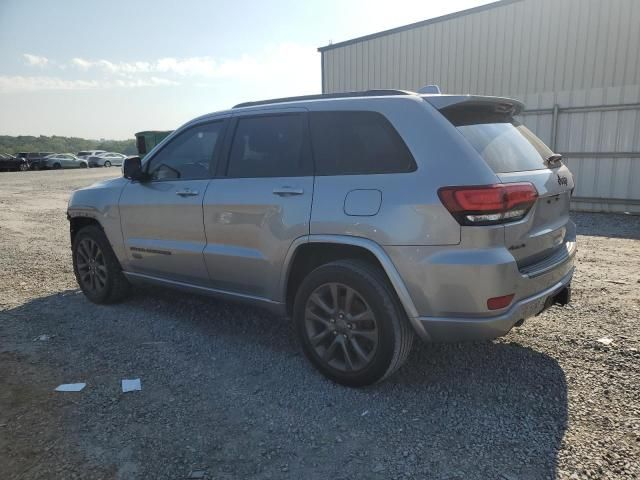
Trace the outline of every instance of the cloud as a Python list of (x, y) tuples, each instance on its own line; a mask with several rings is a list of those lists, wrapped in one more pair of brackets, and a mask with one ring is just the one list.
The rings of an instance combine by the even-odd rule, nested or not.
[(282, 66), (288, 71), (299, 67), (298, 62), (308, 66), (310, 62), (314, 64), (318, 62), (314, 47), (307, 47), (294, 44), (284, 44), (274, 47), (268, 48), (256, 55), (244, 54), (237, 58), (219, 60), (208, 56), (178, 58), (174, 57), (166, 57), (151, 61), (121, 62), (114, 62), (106, 59), (90, 60), (76, 57), (71, 60), (71, 64), (81, 70), (86, 71), (93, 69), (100, 70), (106, 73), (125, 76), (130, 75), (156, 73), (170, 74), (179, 77), (197, 77), (210, 79), (244, 77), (255, 75), (273, 74), (276, 70), (280, 73)]
[(44, 67), (48, 64), (49, 64), (49, 59), (45, 57), (26, 53), (22, 55), (25, 58), (27, 65), (31, 66)]
[(179, 82), (163, 78), (153, 76), (148, 79), (124, 80), (119, 79), (115, 80), (114, 85), (121, 87), (137, 87), (160, 86), (172, 86), (179, 85)]
[(76, 67), (77, 67), (82, 70), (87, 70), (94, 65), (90, 62), (80, 58), (74, 58), (71, 60), (71, 64)]
[(0, 93), (19, 92), (27, 92), (49, 90), (84, 90), (114, 88), (130, 88), (178, 85), (178, 82), (162, 78), (154, 77), (147, 79), (125, 80), (120, 79), (113, 81), (66, 79), (57, 77), (43, 76), (0, 76)]
[[(171, 57), (125, 62), (121, 62), (110, 59), (91, 59), (75, 57), (63, 63), (29, 54), (23, 54), (29, 65), (53, 66), (60, 72), (66, 72), (61, 76), (0, 76), (0, 92), (19, 91), (154, 87), (185, 85), (196, 87), (222, 88), (226, 89), (230, 86), (246, 95), (280, 95), (284, 96), (308, 93), (315, 93), (319, 90), (320, 64), (315, 46), (295, 44), (281, 44), (269, 46), (251, 54), (243, 54), (233, 58), (214, 58), (209, 56)], [(71, 78), (73, 70), (80, 79)]]

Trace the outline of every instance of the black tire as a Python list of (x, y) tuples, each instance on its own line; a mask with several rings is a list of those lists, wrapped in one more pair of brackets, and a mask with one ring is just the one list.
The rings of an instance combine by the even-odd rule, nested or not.
[(29, 168), (27, 164), (23, 162), (24, 163), (21, 163), (19, 167), (19, 171), (27, 171)]
[(107, 161), (104, 162), (104, 167), (107, 167), (108, 168), (112, 166), (111, 162), (107, 160)]
[(80, 168), (88, 168), (88, 164), (86, 163), (81, 163), (80, 166)]
[(61, 169), (61, 164), (59, 163), (55, 163), (54, 162), (53, 167), (54, 170)]
[[(104, 232), (98, 226), (86, 226), (75, 235), (72, 248), (73, 267), (77, 282), (86, 297), (92, 302), (98, 304), (109, 304), (118, 302), (125, 298), (130, 290), (130, 285), (123, 274), (119, 263)], [(87, 263), (82, 260), (87, 257), (86, 248), (92, 242), (98, 247), (102, 255), (98, 256), (101, 272), (106, 276), (95, 275), (97, 288), (92, 288), (91, 280), (87, 281), (87, 269), (82, 265)], [(97, 276), (101, 276), (98, 282)]]
[[(340, 384), (352, 387), (360, 387), (370, 385), (383, 380), (395, 372), (405, 361), (411, 350), (414, 334), (405, 313), (384, 274), (380, 269), (361, 260), (340, 260), (320, 266), (306, 276), (296, 294), (293, 315), (296, 331), (306, 357), (323, 375)], [(361, 304), (373, 313), (377, 342), (374, 349), (369, 354), (371, 360), (364, 360), (364, 355), (360, 368), (352, 371), (348, 368), (336, 368), (334, 359), (324, 360), (310, 341), (308, 305), (317, 305), (309, 299), (313, 294), (334, 283), (342, 286), (345, 292), (350, 289), (360, 296)], [(345, 343), (352, 341), (350, 332), (346, 330), (343, 335)], [(347, 366), (347, 354), (346, 350), (343, 354), (345, 367)], [(335, 328), (331, 335), (336, 336)], [(341, 345), (341, 349), (350, 349)], [(356, 350), (351, 345), (351, 352)], [(338, 306), (341, 300), (337, 300)], [(331, 321), (336, 322), (335, 317)]]

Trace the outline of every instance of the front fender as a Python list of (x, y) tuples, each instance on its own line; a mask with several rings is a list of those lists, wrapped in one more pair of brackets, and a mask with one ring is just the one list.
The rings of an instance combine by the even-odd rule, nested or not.
[(102, 181), (88, 187), (74, 191), (69, 200), (67, 211), (67, 215), (70, 220), (77, 217), (94, 219), (101, 225), (118, 259), (122, 263), (126, 259), (120, 221), (119, 208), (119, 200), (121, 192), (127, 180), (123, 178), (117, 178), (112, 180)]

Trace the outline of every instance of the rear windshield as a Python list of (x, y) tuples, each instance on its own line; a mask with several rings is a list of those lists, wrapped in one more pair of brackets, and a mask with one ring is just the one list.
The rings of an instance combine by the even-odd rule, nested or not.
[(454, 107), (442, 111), (446, 118), (451, 122), (482, 157), (495, 173), (503, 173), (532, 170), (546, 169), (545, 161), (554, 153), (526, 127), (508, 114), (498, 113), (486, 107)]

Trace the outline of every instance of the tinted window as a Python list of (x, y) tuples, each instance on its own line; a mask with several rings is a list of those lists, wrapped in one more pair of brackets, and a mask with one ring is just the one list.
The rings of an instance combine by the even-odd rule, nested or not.
[(216, 122), (192, 127), (180, 133), (161, 149), (150, 161), (148, 172), (153, 180), (182, 179), (205, 179), (210, 177), (215, 168), (214, 151), (222, 131), (223, 122)]
[(502, 173), (543, 169), (547, 168), (544, 162), (554, 153), (526, 127), (515, 120), (510, 115), (492, 111), (487, 108), (470, 107), (462, 108), (458, 107), (443, 111), (444, 115), (450, 120), (485, 161), (495, 173)]
[(390, 173), (399, 173), (413, 171), (416, 167), (414, 160), (406, 145), (389, 121), (381, 113), (361, 111), (339, 111), (335, 112), (311, 112), (311, 129), (312, 143), (317, 175), (324, 175)]
[(301, 114), (282, 114), (242, 118), (238, 120), (231, 151), (227, 175), (231, 177), (270, 177), (311, 175), (311, 170), (308, 166), (308, 157), (305, 150), (305, 116)]

